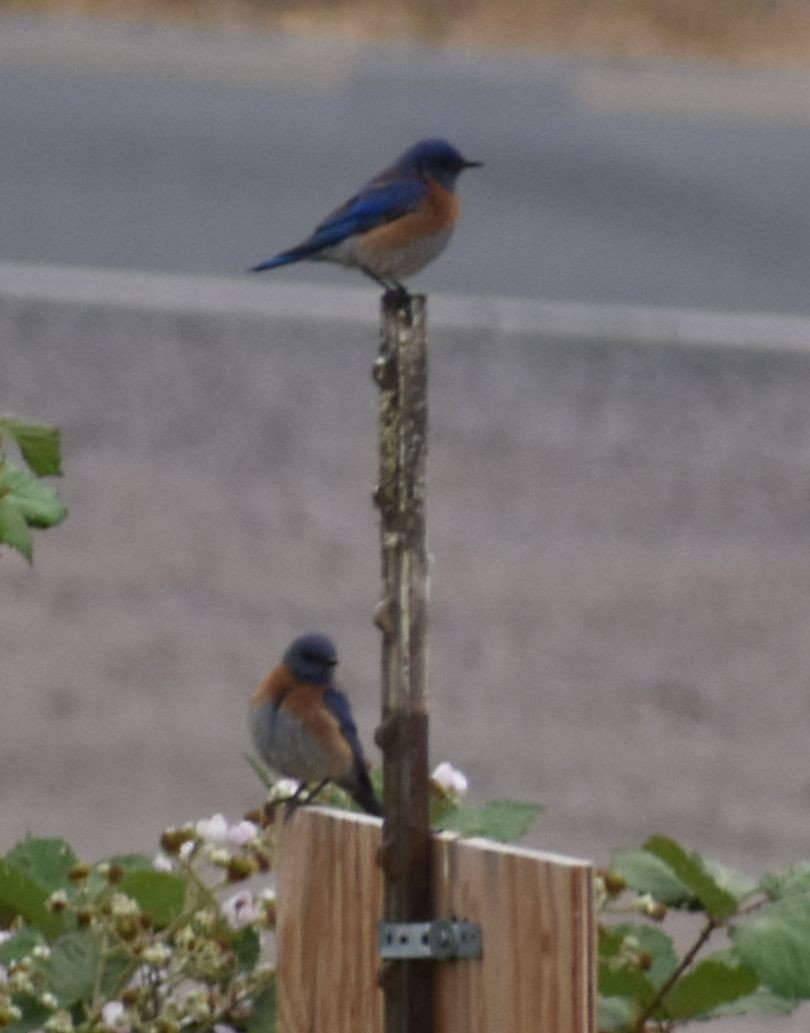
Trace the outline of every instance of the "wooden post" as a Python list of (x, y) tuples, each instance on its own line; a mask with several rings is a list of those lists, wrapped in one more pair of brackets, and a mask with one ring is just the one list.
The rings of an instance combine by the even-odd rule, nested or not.
[[(428, 581), (425, 512), (427, 430), (426, 298), (388, 293), (382, 300), (381, 344), (373, 375), (379, 387), (379, 480), (373, 496), (380, 512), (383, 595), (374, 617), (382, 633), (382, 721), (376, 737), (383, 754), (385, 816), (380, 860), (384, 876), (384, 920), (392, 922), (428, 921), (432, 916), (427, 694), (426, 677)], [(433, 1029), (432, 964), (402, 961), (386, 963), (379, 973), (385, 996), (385, 1033), (430, 1033)]]

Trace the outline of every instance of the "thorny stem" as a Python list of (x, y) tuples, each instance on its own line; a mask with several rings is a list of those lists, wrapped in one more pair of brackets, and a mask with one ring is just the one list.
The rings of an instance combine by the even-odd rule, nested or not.
[(661, 986), (642, 1012), (632, 1029), (632, 1033), (644, 1033), (646, 1022), (650, 1018), (672, 988), (690, 966), (701, 949), (721, 923), (711, 916), (707, 923), (701, 931), (696, 941), (683, 957), (677, 967), (668, 979)]

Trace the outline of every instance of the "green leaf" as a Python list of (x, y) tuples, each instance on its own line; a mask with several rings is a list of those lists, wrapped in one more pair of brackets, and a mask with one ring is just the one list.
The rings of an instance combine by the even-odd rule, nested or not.
[(102, 978), (99, 985), (101, 994), (108, 1000), (117, 999), (132, 977), (132, 963), (130, 955), (124, 950), (119, 950), (109, 954), (104, 958)]
[(126, 853), (112, 856), (106, 859), (106, 864), (118, 866), (125, 871), (145, 870), (154, 871), (153, 858), (147, 855), (139, 853)]
[(32, 471), (39, 476), (61, 475), (60, 433), (57, 428), (45, 425), (28, 423), (12, 418), (2, 418), (0, 422), (0, 433), (5, 432), (13, 439), (19, 448), (24, 460)]
[(4, 543), (20, 552), (31, 564), (33, 557), (33, 540), (26, 521), (24, 517), (9, 495), (0, 496), (0, 543)]
[(240, 967), (243, 971), (252, 970), (260, 960), (261, 952), (261, 943), (259, 935), (254, 928), (248, 926), (238, 931), (233, 937), (231, 945), (239, 961)]
[(622, 997), (606, 997), (600, 995), (598, 1002), (598, 1027), (601, 1033), (620, 1033), (630, 1028), (635, 1017), (637, 1010), (632, 1001)]
[(718, 1006), (751, 994), (760, 985), (757, 976), (745, 966), (733, 965), (713, 959), (707, 959), (680, 978), (664, 999), (662, 1011), (666, 1018), (681, 1021), (692, 1019), (705, 1014)]
[(51, 527), (65, 518), (67, 511), (57, 493), (50, 486), (43, 483), (36, 477), (19, 468), (6, 464), (0, 473), (0, 496), (13, 503), (28, 525), (40, 528)]
[(3, 1033), (28, 1033), (32, 1030), (41, 1030), (52, 1013), (32, 997), (20, 997), (15, 1000), (15, 1004), (21, 1009), (22, 1015), (19, 1019), (3, 1028)]
[(45, 943), (45, 939), (39, 931), (30, 927), (24, 927), (7, 940), (0, 943), (0, 964), (7, 964), (11, 961), (19, 959), (30, 953), (37, 946)]
[(185, 904), (187, 887), (185, 878), (178, 874), (138, 869), (126, 873), (118, 885), (120, 891), (135, 899), (144, 912), (148, 914), (156, 925), (160, 927), (166, 926), (182, 913)]
[(40, 963), (40, 967), (47, 977), (48, 989), (55, 994), (61, 1005), (68, 1008), (81, 1001), (90, 999), (93, 993), (97, 972), (100, 962), (100, 951), (94, 935), (88, 931), (73, 931), (60, 937), (52, 944), (50, 955)]
[(45, 903), (49, 893), (34, 880), (11, 864), (4, 858), (0, 858), (0, 911), (7, 915), (21, 916), (31, 925), (48, 935), (54, 935), (62, 929), (62, 919), (49, 911)]
[(276, 988), (275, 981), (262, 991), (254, 1001), (251, 1016), (247, 1024), (247, 1033), (274, 1033), (277, 1025), (277, 1011)]
[(644, 972), (656, 987), (661, 986), (672, 974), (678, 966), (679, 958), (671, 937), (662, 930), (654, 926), (639, 924), (622, 924), (611, 927), (610, 931), (620, 937), (620, 947), (630, 937), (638, 946), (639, 950), (650, 955), (652, 965)]
[(484, 837), (503, 842), (509, 842), (519, 839), (527, 833), (537, 816), (543, 808), (539, 805), (512, 801), (492, 801), (479, 808), (461, 807), (447, 814), (443, 820), (443, 828), (468, 837)]
[(704, 1018), (715, 1018), (745, 1016), (779, 1016), (791, 1014), (800, 1005), (798, 1000), (781, 997), (760, 986), (755, 992), (714, 1008), (705, 1014)]
[(780, 899), (791, 896), (796, 896), (810, 892), (810, 862), (799, 862), (783, 872), (766, 873), (760, 881), (759, 888), (762, 892), (775, 899)]
[(656, 991), (656, 987), (644, 972), (636, 967), (608, 962), (599, 964), (598, 975), (599, 994), (608, 997), (616, 997), (629, 998), (643, 1006), (653, 999)]
[(785, 998), (810, 998), (810, 898), (791, 896), (760, 910), (744, 922), (732, 928), (730, 934), (738, 955), (745, 964), (756, 973), (762, 983), (776, 994)]
[(699, 855), (689, 854), (674, 840), (661, 836), (653, 836), (644, 845), (644, 850), (665, 862), (679, 880), (685, 884), (696, 896), (704, 908), (713, 918), (724, 920), (735, 914), (737, 910), (737, 901), (733, 895), (721, 887), (707, 871)]
[(18, 843), (6, 856), (7, 862), (30, 877), (49, 893), (59, 889), (72, 889), (68, 874), (78, 860), (69, 844), (62, 839), (52, 838), (26, 838)]
[(698, 905), (697, 898), (673, 872), (665, 862), (644, 850), (618, 852), (613, 856), (610, 867), (617, 874), (623, 877), (631, 888), (641, 894), (649, 894), (655, 899), (675, 908), (685, 908)]
[(754, 895), (759, 889), (758, 881), (713, 859), (707, 858), (702, 858), (703, 867), (720, 887), (734, 897), (738, 905), (745, 899)]

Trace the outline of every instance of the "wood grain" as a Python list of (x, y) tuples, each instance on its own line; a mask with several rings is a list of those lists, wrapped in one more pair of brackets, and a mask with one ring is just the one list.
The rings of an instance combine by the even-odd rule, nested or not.
[[(460, 840), (442, 833), (433, 837), (434, 886), (437, 914), (481, 922), (485, 956), (479, 960), (436, 963), (435, 998), (435, 1033), (595, 1033), (595, 957), (591, 867), (587, 862), (478, 840)], [(301, 808), (282, 828), (279, 868), (278, 960), (281, 1033), (383, 1033), (383, 998), (378, 986), (377, 923), (382, 914), (382, 878), (377, 862), (381, 825), (377, 819), (319, 808)]]

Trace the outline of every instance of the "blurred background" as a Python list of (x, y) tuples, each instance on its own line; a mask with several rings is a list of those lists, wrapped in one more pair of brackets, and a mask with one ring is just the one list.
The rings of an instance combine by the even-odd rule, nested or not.
[(461, 178), (464, 218), (447, 253), (412, 284), (431, 295), (430, 537), (433, 557), (431, 670), (433, 760), (449, 759), (470, 776), (473, 800), (518, 797), (547, 805), (528, 842), (605, 863), (611, 852), (661, 831), (752, 874), (808, 858), (808, 601), (810, 597), (810, 327), (806, 269), (810, 255), (810, 80), (806, 68), (810, 8), (799, 0), (530, 3), (192, 3), (44, 3), (0, 7), (0, 409), (62, 427), (68, 521), (37, 538), (34, 568), (3, 550), (0, 850), (27, 833), (67, 836), (86, 856), (155, 848), (162, 827), (222, 811), (235, 818), (263, 797), (247, 762), (246, 698), (296, 633), (319, 628), (337, 639), (342, 675), (370, 750), (379, 704), (377, 636), (370, 619), (380, 589), (374, 509), (376, 292), (346, 271), (303, 265), (252, 279), (243, 270), (302, 238), (326, 212), (418, 138), (442, 134), (485, 167)]

